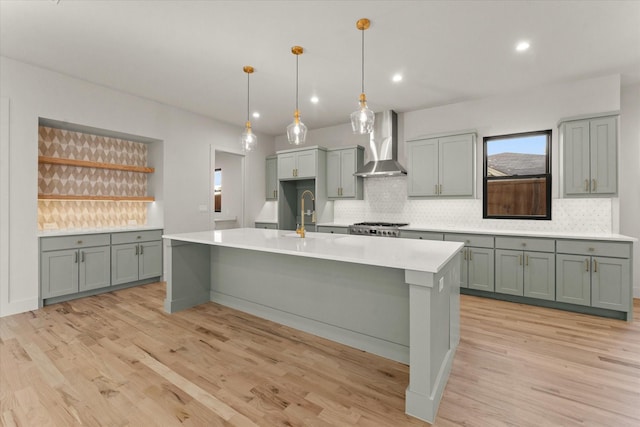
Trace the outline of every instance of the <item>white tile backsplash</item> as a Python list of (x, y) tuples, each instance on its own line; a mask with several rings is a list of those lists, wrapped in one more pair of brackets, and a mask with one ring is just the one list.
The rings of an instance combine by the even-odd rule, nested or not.
[(516, 220), (482, 219), (482, 199), (420, 200), (407, 199), (407, 177), (386, 177), (384, 178), (367, 178), (364, 182), (364, 201), (334, 201), (334, 222), (339, 223), (352, 223), (364, 221), (406, 222), (413, 225), (429, 226), (445, 228), (456, 227), (469, 229), (545, 231), (552, 232), (612, 233), (612, 199), (607, 198), (589, 199), (552, 199), (552, 220)]

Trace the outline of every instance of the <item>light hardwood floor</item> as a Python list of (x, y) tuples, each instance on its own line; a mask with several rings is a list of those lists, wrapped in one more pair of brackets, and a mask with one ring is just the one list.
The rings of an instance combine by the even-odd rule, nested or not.
[[(159, 283), (55, 305), (43, 309), (0, 319), (0, 424), (8, 426), (178, 426), (421, 426), (428, 425), (404, 414), (404, 391), (409, 380), (406, 366), (211, 303), (171, 315), (163, 313), (164, 285)], [(632, 323), (462, 295), (461, 340), (435, 426), (640, 426), (640, 320)], [(635, 319), (640, 319), (640, 301), (635, 301)]]

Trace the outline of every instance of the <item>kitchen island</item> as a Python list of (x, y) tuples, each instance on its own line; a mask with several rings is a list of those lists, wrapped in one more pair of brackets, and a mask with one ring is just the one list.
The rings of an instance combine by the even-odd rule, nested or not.
[(307, 233), (304, 239), (291, 231), (245, 228), (226, 230), (164, 235), (164, 276), (167, 282), (165, 310), (170, 313), (211, 301), (397, 361), (409, 364), (410, 374), (409, 385), (406, 391), (406, 413), (432, 423), (448, 378), (459, 337), (459, 299), (461, 243), (413, 240), (316, 233)]

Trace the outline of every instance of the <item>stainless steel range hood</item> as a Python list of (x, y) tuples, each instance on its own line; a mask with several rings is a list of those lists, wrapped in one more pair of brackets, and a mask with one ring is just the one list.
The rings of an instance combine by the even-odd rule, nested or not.
[(397, 161), (397, 115), (393, 110), (389, 110), (375, 114), (374, 131), (370, 134), (369, 155), (372, 160), (359, 169), (354, 175), (364, 177), (375, 177), (398, 176), (407, 174), (406, 170)]

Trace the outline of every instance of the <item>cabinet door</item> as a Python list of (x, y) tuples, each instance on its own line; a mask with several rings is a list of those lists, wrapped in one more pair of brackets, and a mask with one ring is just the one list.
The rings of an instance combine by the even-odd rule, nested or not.
[(469, 287), (469, 277), (468, 252), (468, 248), (464, 247), (461, 252), (462, 256), (460, 257), (461, 261), (460, 278), (461, 278), (460, 283), (460, 287), (467, 288)]
[(138, 244), (132, 243), (130, 244), (113, 245), (111, 248), (112, 268), (112, 284), (115, 285), (137, 281), (138, 279)]
[(438, 189), (438, 139), (427, 139), (429, 140), (415, 141), (407, 144), (407, 163), (408, 175), (407, 180), (408, 186), (407, 190), (409, 196), (436, 196)]
[(110, 286), (111, 282), (110, 246), (104, 246), (100, 247), (84, 248), (79, 250), (79, 291), (91, 290)]
[(590, 264), (590, 258), (578, 255), (556, 254), (556, 301), (582, 305), (591, 305)]
[(590, 169), (591, 181), (590, 185), (592, 194), (615, 194), (617, 190), (617, 154), (616, 117), (606, 117), (604, 118), (594, 119), (590, 121)]
[(331, 151), (327, 153), (327, 198), (339, 198), (340, 194), (341, 180), (340, 172), (341, 172), (341, 151)]
[(566, 195), (581, 195), (590, 193), (590, 165), (589, 120), (569, 122), (563, 124), (563, 128), (564, 180), (564, 190)]
[(279, 154), (277, 157), (277, 175), (279, 179), (289, 179), (294, 178), (294, 174), (296, 167), (296, 161), (294, 153), (286, 153), (284, 154)]
[(278, 195), (277, 194), (278, 183), (277, 168), (277, 158), (267, 158), (266, 161), (266, 172), (265, 176), (266, 184), (266, 191), (265, 195), (267, 200), (276, 200)]
[(297, 171), (296, 176), (298, 178), (311, 178), (316, 176), (316, 166), (317, 150), (308, 150), (296, 153), (297, 161), (296, 160), (297, 165), (296, 167)]
[(139, 253), (138, 260), (139, 264), (138, 275), (139, 280), (162, 276), (162, 241), (150, 241), (150, 242), (139, 243)]
[(548, 300), (555, 300), (555, 254), (551, 253), (531, 252), (524, 252), (524, 296), (529, 297)]
[(591, 306), (627, 312), (630, 311), (630, 295), (631, 291), (630, 266), (629, 260), (603, 257), (593, 257), (591, 262), (592, 280), (591, 284), (592, 300)]
[(468, 288), (494, 292), (494, 250), (492, 249), (470, 247), (468, 253)]
[(350, 149), (348, 150), (344, 150), (340, 152), (340, 171), (341, 189), (340, 196), (345, 197), (352, 198), (356, 196), (356, 182), (357, 178), (352, 175), (356, 172), (356, 149)]
[(78, 292), (78, 251), (74, 249), (70, 250), (61, 250), (41, 253), (41, 298), (48, 298), (71, 294)]
[(473, 135), (469, 134), (439, 138), (439, 157), (439, 195), (446, 196), (472, 196), (474, 188), (474, 145), (473, 147), (474, 140)]
[(523, 259), (524, 255), (522, 251), (496, 249), (495, 254), (496, 271), (495, 280), (495, 292), (522, 296), (524, 287), (523, 284)]

